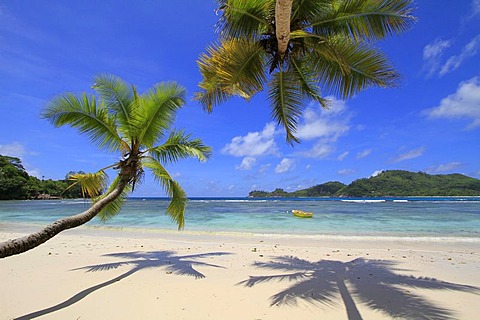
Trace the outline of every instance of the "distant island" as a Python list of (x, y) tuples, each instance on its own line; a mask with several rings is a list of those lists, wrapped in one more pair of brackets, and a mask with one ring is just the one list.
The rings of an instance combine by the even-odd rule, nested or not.
[(358, 179), (347, 185), (337, 181), (320, 184), (312, 187), (291, 192), (287, 192), (280, 188), (278, 188), (271, 192), (254, 190), (249, 193), (248, 197), (255, 198), (261, 198), (280, 197), (284, 198), (293, 197), (299, 198), (306, 197), (394, 197), (417, 196), (480, 196), (480, 180), (460, 174), (432, 175), (422, 172), (412, 172), (401, 170), (387, 170), (373, 177)]

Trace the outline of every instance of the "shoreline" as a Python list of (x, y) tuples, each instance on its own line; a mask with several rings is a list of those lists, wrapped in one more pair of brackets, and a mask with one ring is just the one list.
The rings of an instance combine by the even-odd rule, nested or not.
[[(439, 243), (443, 242), (452, 243), (469, 243), (480, 244), (480, 236), (448, 236), (446, 235), (438, 236), (395, 234), (388, 233), (364, 234), (348, 234), (344, 233), (332, 234), (320, 233), (316, 234), (308, 233), (272, 233), (241, 231), (216, 231), (194, 230), (184, 230), (166, 229), (150, 227), (136, 227), (114, 226), (87, 224), (74, 229), (67, 230), (67, 232), (74, 232), (83, 235), (96, 235), (97, 232), (103, 233), (107, 236), (114, 236), (125, 237), (129, 236), (140, 237), (144, 236), (155, 237), (161, 237), (167, 235), (172, 235), (180, 237), (185, 236), (218, 236), (238, 238), (253, 237), (265, 238), (296, 239), (327, 241), (370, 241), (403, 242), (407, 243), (414, 242), (432, 242)], [(0, 222), (0, 233), (22, 233), (26, 234), (34, 232), (48, 225), (44, 223), (32, 223)]]
[[(172, 232), (138, 232), (101, 229), (88, 227), (68, 230), (29, 252), (0, 260), (0, 319), (42, 316), (46, 319), (132, 319), (283, 319), (287, 318), (308, 319), (348, 319), (349, 312), (356, 311), (365, 319), (420, 318), (445, 319), (449, 318), (474, 319), (480, 311), (477, 301), (480, 294), (480, 251), (476, 243), (449, 241), (416, 241), (343, 238), (316, 239), (255, 235)], [(339, 291), (339, 278), (350, 294), (351, 301), (346, 303)], [(0, 241), (25, 234), (0, 230)]]

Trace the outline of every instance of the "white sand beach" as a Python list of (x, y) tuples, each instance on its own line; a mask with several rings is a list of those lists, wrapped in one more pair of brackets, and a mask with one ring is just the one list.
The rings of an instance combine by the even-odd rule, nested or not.
[[(480, 312), (480, 251), (476, 242), (437, 241), (398, 239), (335, 238), (315, 239), (252, 235), (202, 234), (183, 232), (169, 232), (155, 233), (82, 228), (65, 232), (39, 247), (26, 253), (0, 260), (0, 319), (199, 319), (452, 319), (477, 319)], [(24, 235), (2, 231), (0, 241)]]

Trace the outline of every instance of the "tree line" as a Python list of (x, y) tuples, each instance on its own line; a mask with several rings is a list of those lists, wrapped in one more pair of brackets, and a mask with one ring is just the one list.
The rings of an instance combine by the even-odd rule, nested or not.
[(0, 155), (0, 200), (13, 200), (36, 199), (53, 197), (70, 198), (82, 198), (82, 193), (80, 185), (70, 186), (74, 183), (67, 178), (73, 174), (83, 173), (71, 171), (65, 175), (65, 179), (60, 180), (44, 179), (40, 179), (34, 176), (29, 175), (23, 166), (19, 158)]
[(260, 197), (371, 197), (388, 197), (411, 196), (480, 196), (480, 180), (460, 174), (435, 175), (431, 175), (424, 172), (412, 172), (401, 170), (387, 170), (373, 177), (359, 179), (354, 181), (348, 185), (338, 182), (329, 182), (293, 192), (288, 192), (280, 188), (278, 188), (271, 192), (261, 191), (256, 190), (249, 193), (249, 197), (259, 198)]

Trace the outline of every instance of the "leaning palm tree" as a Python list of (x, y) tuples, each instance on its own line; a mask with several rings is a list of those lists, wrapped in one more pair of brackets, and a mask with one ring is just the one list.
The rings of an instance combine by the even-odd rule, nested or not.
[[(89, 209), (79, 214), (58, 220), (38, 232), (21, 238), (8, 241), (0, 244), (0, 258), (24, 252), (38, 246), (62, 231), (82, 225), (98, 215), (104, 220), (112, 217), (119, 212), (126, 197), (142, 180), (144, 169), (149, 169), (171, 199), (166, 211), (181, 230), (184, 225), (184, 215), (187, 199), (186, 194), (179, 184), (173, 179), (164, 166), (182, 158), (195, 157), (204, 162), (211, 154), (211, 148), (204, 145), (201, 140), (192, 138), (183, 131), (170, 130), (174, 120), (176, 112), (185, 102), (185, 89), (175, 83), (159, 83), (143, 94), (139, 94), (136, 88), (113, 76), (104, 75), (96, 78), (93, 88), (97, 95), (67, 93), (53, 99), (47, 106), (42, 115), (57, 127), (68, 125), (87, 135), (91, 141), (101, 148), (121, 153), (121, 160), (94, 173), (71, 175), (71, 179), (80, 184), (85, 195), (93, 198), (93, 204)], [(108, 188), (106, 169), (114, 169), (119, 172)]]
[(217, 25), (219, 42), (210, 46), (200, 57), (198, 63), (202, 78), (196, 98), (208, 112), (234, 95), (249, 99), (267, 87), (268, 99), (271, 105), (273, 118), (286, 129), (286, 140), (292, 144), (300, 141), (295, 135), (297, 125), (305, 104), (311, 101), (315, 101), (328, 108), (328, 102), (320, 89), (345, 99), (370, 86), (388, 87), (396, 84), (399, 76), (385, 55), (373, 45), (374, 41), (408, 30), (416, 19), (411, 15), (412, 0), (256, 0), (217, 0), (222, 14)]

